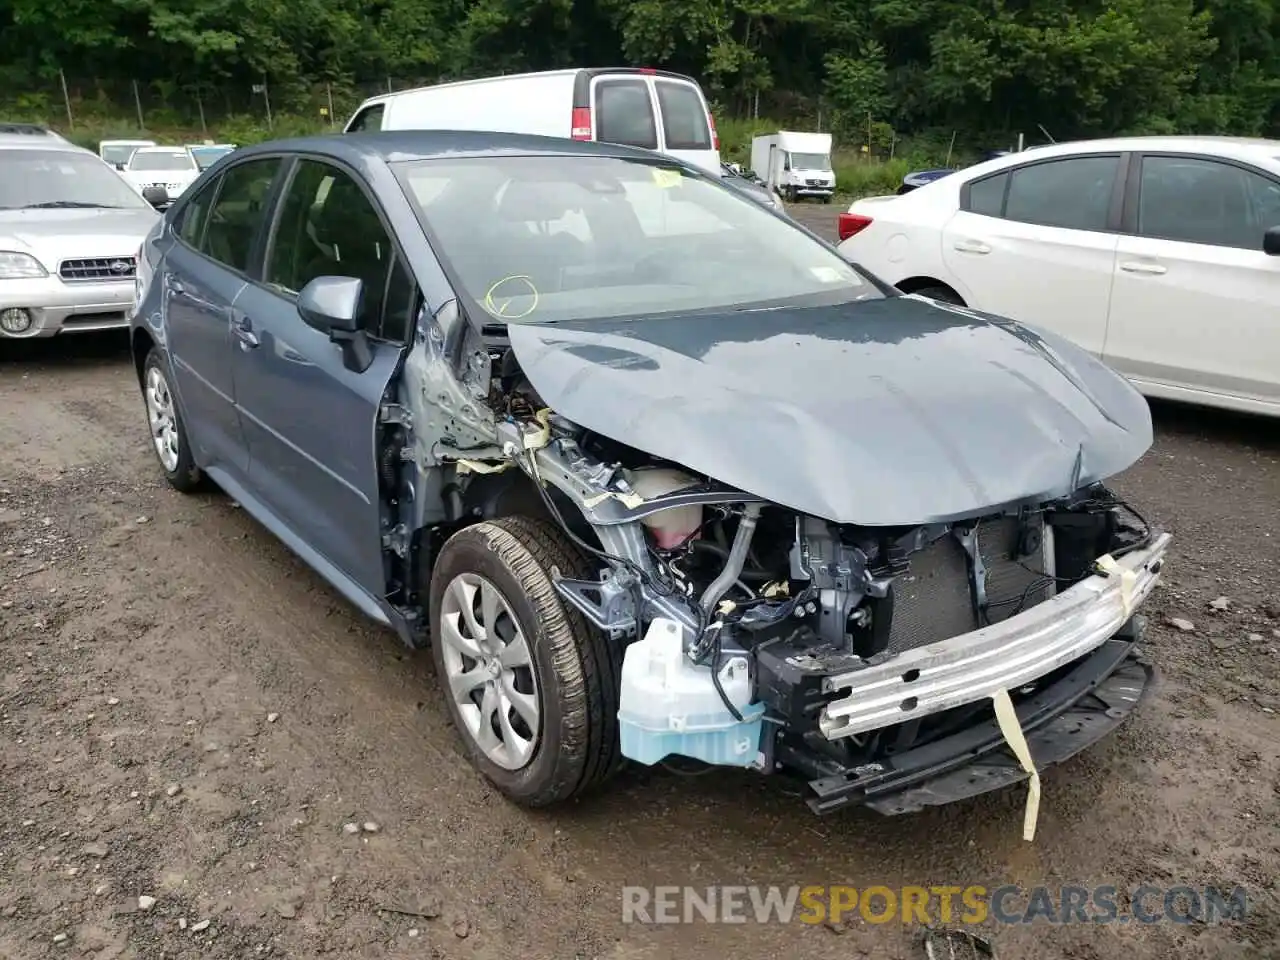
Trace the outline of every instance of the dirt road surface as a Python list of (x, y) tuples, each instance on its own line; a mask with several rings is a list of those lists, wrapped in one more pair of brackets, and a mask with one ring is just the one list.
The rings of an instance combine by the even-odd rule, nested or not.
[[(622, 924), (622, 886), (738, 884), (983, 885), (1245, 886), (1251, 899), (1245, 921), (1221, 923), (982, 925), (1003, 960), (1275, 957), (1280, 949), (1277, 871), (1280, 849), (1280, 430), (1265, 422), (1160, 406), (1155, 447), (1118, 485), (1176, 538), (1175, 554), (1152, 605), (1150, 654), (1164, 675), (1160, 690), (1113, 738), (1045, 775), (1039, 834), (1031, 845), (1020, 838), (1025, 787), (901, 819), (859, 811), (816, 820), (790, 785), (743, 773), (692, 777), (631, 770), (607, 794), (555, 812), (529, 813), (507, 804), (465, 766), (436, 689), (429, 658), (369, 624), (224, 495), (179, 496), (162, 483), (148, 446), (140, 399), (122, 335), (0, 349), (0, 958), (101, 957), (607, 958), (611, 960), (924, 958), (917, 925), (850, 918), (841, 924)], [(829, 232), (834, 210), (810, 207), (801, 215)], [(1176, 616), (1195, 625), (1184, 632), (1166, 624)]]

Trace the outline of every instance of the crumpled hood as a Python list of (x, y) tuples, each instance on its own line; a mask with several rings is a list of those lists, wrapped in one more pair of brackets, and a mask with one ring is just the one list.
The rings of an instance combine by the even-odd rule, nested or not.
[(791, 308), (620, 321), (582, 321), (508, 326), (509, 342), (526, 377), (549, 407), (590, 430), (795, 510), (842, 523), (893, 525), (954, 520), (1022, 500), (1055, 498), (1126, 469), (1149, 448), (1153, 437), (1148, 404), (1127, 382), (1083, 351), (1055, 335), (916, 297), (893, 297), (829, 307)]
[(50, 273), (64, 259), (130, 257), (135, 256), (143, 240), (159, 218), (159, 214), (147, 206), (134, 209), (32, 209), (0, 211), (0, 248), (32, 254)]

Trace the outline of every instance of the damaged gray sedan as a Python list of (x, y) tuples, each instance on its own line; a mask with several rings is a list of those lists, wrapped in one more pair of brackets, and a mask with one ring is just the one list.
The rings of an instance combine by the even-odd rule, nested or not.
[(1150, 682), (1137, 611), (1157, 580), (1170, 541), (1104, 484), (1147, 450), (1153, 433), (1146, 401), (1096, 359), (1049, 333), (891, 290), (807, 231), (687, 165), (629, 147), (508, 135), (417, 132), (350, 135), (262, 144), (222, 160), (188, 190), (142, 247), (132, 343), (154, 448), (169, 483), (186, 492), (211, 478), (368, 615), (433, 650), (441, 695), (473, 765), (512, 800), (533, 806), (565, 801), (606, 780), (627, 758), (646, 765), (685, 759), (802, 779), (817, 813), (861, 803), (891, 815), (956, 800), (1024, 779), (1102, 738), (1136, 707)]

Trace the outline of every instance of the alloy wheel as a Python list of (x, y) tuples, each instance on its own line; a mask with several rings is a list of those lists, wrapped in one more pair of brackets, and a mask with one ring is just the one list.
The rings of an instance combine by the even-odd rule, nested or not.
[(444, 591), (436, 640), (440, 645), (447, 680), (466, 732), (493, 763), (507, 770), (520, 770), (533, 758), (539, 737), (541, 712), (539, 691), (528, 641), (506, 598), (494, 584), (477, 574), (463, 573), (453, 578)]
[(177, 469), (179, 461), (179, 441), (175, 408), (167, 380), (159, 368), (151, 365), (146, 374), (144, 394), (150, 428), (155, 449), (164, 468), (171, 473)]

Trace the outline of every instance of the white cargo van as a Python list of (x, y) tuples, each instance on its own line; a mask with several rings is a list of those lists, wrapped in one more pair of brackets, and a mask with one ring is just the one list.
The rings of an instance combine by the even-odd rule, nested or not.
[(441, 130), (487, 130), (619, 143), (658, 151), (715, 173), (720, 174), (719, 145), (714, 123), (700, 86), (690, 77), (647, 68), (599, 68), (562, 70), (502, 76), (416, 88), (375, 97), (364, 102), (346, 126), (345, 131), (432, 129)]
[(835, 190), (835, 176), (831, 162), (832, 136), (826, 133), (781, 131), (777, 133), (753, 137), (751, 163), (754, 170), (790, 202), (809, 195), (828, 203)]

